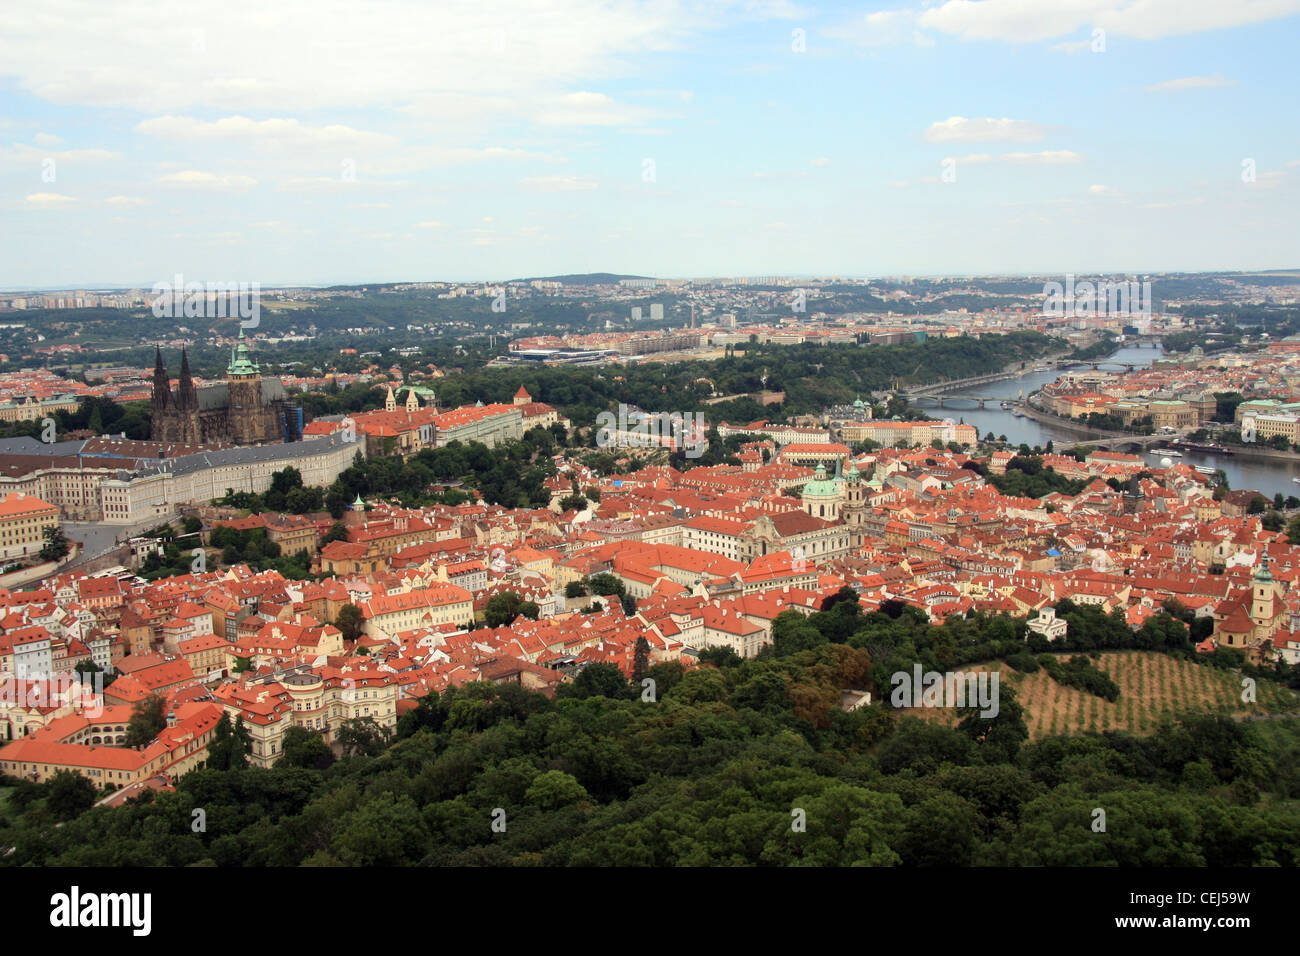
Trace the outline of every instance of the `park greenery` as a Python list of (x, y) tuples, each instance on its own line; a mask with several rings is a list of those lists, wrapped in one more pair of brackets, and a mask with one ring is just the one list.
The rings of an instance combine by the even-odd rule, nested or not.
[(1090, 483), (1090, 479), (1069, 479), (1043, 464), (1042, 456), (1021, 455), (1011, 458), (1007, 463), (1004, 474), (991, 473), (984, 465), (974, 461), (966, 462), (963, 467), (981, 475), (1002, 494), (1019, 497), (1040, 498), (1056, 493), (1072, 496), (1077, 495)]
[[(146, 793), (121, 807), (88, 809), (90, 792), (63, 777), (42, 785), (14, 782), (0, 831), (2, 865), (402, 866), (796, 865), (1293, 866), (1300, 864), (1300, 733), (1292, 722), (1263, 725), (1195, 712), (1165, 721), (1150, 735), (1080, 733), (1029, 740), (1022, 708), (1004, 683), (996, 718), (961, 710), (953, 727), (888, 707), (889, 674), (918, 664), (943, 671), (971, 661), (1023, 655), (1107, 697), (1088, 660), (1090, 650), (1124, 646), (1189, 654), (1188, 631), (1176, 615), (1163, 610), (1136, 632), (1102, 610), (1058, 601), (1057, 612), (1071, 623), (1069, 638), (1049, 644), (1011, 618), (980, 616), (935, 627), (898, 601), (866, 614), (847, 588), (808, 618), (790, 611), (776, 619), (774, 648), (744, 662), (724, 648), (702, 655), (698, 670), (640, 658), (635, 682), (609, 664), (591, 664), (550, 699), (516, 685), (474, 683), (429, 694), (400, 718), (394, 735), (361, 720), (339, 733), (340, 759), (311, 731), (294, 730), (272, 769), (249, 767), (243, 729), (225, 717), (207, 767), (183, 775), (175, 792)], [(875, 703), (852, 711), (839, 706), (843, 688), (872, 689)], [(1100, 805), (1114, 823), (1102, 834), (1090, 826)], [(206, 810), (206, 830), (190, 827), (194, 808)]]

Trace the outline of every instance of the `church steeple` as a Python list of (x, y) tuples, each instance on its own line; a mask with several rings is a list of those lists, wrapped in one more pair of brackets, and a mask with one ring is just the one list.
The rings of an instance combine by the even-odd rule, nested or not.
[(1268, 554), (1266, 550), (1262, 552), (1262, 558), (1260, 566), (1253, 575), (1254, 579), (1259, 582), (1271, 582), (1273, 578), (1270, 571)]
[(153, 378), (153, 385), (152, 404), (155, 412), (165, 410), (171, 400), (170, 380), (162, 360), (160, 347), (156, 346), (156, 363)]
[(187, 351), (183, 347), (182, 354), (182, 361), (178, 392), (178, 406), (183, 409), (188, 409), (197, 406), (197, 396), (188, 361)]

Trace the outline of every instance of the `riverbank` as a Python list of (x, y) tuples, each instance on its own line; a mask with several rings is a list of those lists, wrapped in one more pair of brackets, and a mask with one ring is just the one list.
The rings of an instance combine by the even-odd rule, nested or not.
[[(1100, 430), (1044, 411), (1027, 402), (1016, 404), (1016, 410), (1033, 420), (1091, 441), (1121, 442), (1145, 437), (1166, 440), (1171, 444), (1186, 440), (1184, 436), (1178, 434), (1167, 436), (1144, 436)], [(1215, 458), (1230, 458), (1242, 461), (1262, 461), (1291, 463), (1300, 468), (1300, 453), (1269, 448), (1259, 448), (1248, 446), (1232, 445), (1227, 447), (1232, 454), (1224, 454), (1197, 448), (1198, 453)]]
[[(1056, 380), (1060, 369), (1040, 372), (1028, 372), (1011, 380), (947, 394), (944, 398), (982, 398), (986, 400), (985, 408), (960, 408), (946, 405), (943, 411), (929, 413), (974, 426), (980, 435), (1007, 435), (1009, 449), (1021, 445), (1045, 447), (1050, 440), (1059, 449), (1078, 444), (1105, 444), (1109, 447), (1123, 447), (1130, 438), (1100, 432), (1083, 424), (1032, 412), (1022, 404), (1024, 398)], [(1182, 457), (1174, 460), (1190, 465), (1225, 471), (1231, 488), (1257, 490), (1269, 498), (1280, 492), (1283, 496), (1300, 495), (1300, 487), (1291, 480), (1300, 473), (1300, 459), (1268, 449), (1247, 451), (1239, 446), (1230, 446), (1239, 454), (1214, 456), (1189, 449), (1180, 449)], [(1160, 354), (1160, 349), (1148, 346), (1126, 346), (1107, 359), (1118, 364), (1144, 367)], [(1156, 448), (1147, 457), (1153, 464), (1163, 457), (1162, 449)], [(1013, 416), (1013, 411), (1022, 412), (1020, 417)]]
[[(1133, 433), (1115, 432), (1097, 429), (1072, 419), (1068, 419), (1045, 411), (1032, 404), (1033, 393), (1022, 403), (1016, 403), (1015, 409), (1034, 421), (1091, 441), (1121, 442), (1162, 436), (1146, 436)], [(1175, 440), (1176, 436), (1170, 436), (1169, 441)]]
[(1300, 453), (1289, 451), (1281, 451), (1270, 448), (1255, 448), (1248, 446), (1232, 445), (1225, 446), (1233, 453), (1229, 455), (1223, 455), (1210, 451), (1201, 451), (1201, 453), (1215, 457), (1230, 457), (1238, 460), (1253, 461), (1277, 461), (1293, 463), (1300, 467)]

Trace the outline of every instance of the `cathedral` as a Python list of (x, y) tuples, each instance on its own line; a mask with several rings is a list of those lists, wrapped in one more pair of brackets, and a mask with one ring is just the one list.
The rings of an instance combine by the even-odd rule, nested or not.
[(232, 352), (225, 383), (197, 389), (192, 379), (187, 354), (183, 349), (178, 387), (174, 393), (159, 348), (156, 353), (151, 410), (151, 440), (190, 444), (219, 443), (229, 445), (247, 445), (299, 440), (302, 427), (301, 410), (291, 403), (280, 379), (272, 377), (263, 378), (259, 366), (251, 360), (247, 347), (241, 342)]

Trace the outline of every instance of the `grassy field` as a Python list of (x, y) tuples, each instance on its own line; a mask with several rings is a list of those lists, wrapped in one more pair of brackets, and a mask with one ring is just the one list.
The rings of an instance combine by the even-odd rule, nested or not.
[[(1141, 734), (1154, 732), (1163, 716), (1189, 710), (1234, 716), (1300, 713), (1300, 695), (1271, 681), (1258, 681), (1255, 704), (1242, 702), (1242, 678), (1232, 673), (1146, 651), (1104, 652), (1095, 664), (1120, 686), (1120, 697), (1113, 703), (1077, 689), (1059, 685), (1043, 671), (1023, 675), (999, 662), (967, 668), (979, 671), (999, 670), (1001, 681), (1009, 682), (1025, 709), (1031, 740), (1056, 734), (1118, 730)], [(955, 725), (956, 713), (953, 709), (917, 708), (911, 714)]]

